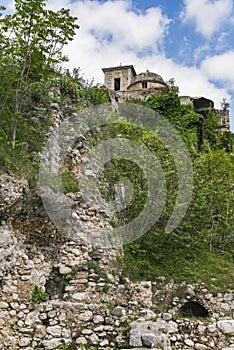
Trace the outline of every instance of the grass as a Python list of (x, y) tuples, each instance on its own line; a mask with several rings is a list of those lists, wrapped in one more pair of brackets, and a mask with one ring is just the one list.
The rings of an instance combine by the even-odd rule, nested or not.
[[(145, 280), (149, 280), (156, 281), (158, 276), (165, 276), (167, 281), (172, 280), (177, 283), (185, 282), (188, 283), (204, 283), (213, 292), (217, 292), (229, 289), (233, 289), (234, 285), (233, 259), (227, 254), (204, 252), (193, 254), (189, 257), (188, 251), (180, 252), (171, 252), (164, 255), (160, 253), (160, 260), (155, 261), (151, 259), (150, 252), (140, 255), (136, 254), (134, 257), (129, 250), (125, 248), (125, 254), (123, 260), (124, 275), (134, 281)], [(154, 253), (156, 256), (157, 252)]]
[(79, 186), (78, 186), (75, 178), (72, 173), (66, 170), (61, 173), (62, 179), (62, 184), (64, 192), (65, 193), (74, 193), (79, 191)]

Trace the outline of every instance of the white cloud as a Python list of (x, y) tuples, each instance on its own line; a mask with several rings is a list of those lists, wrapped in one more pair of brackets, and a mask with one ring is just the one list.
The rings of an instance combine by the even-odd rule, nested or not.
[(181, 14), (181, 18), (185, 23), (191, 21), (195, 23), (196, 31), (200, 33), (206, 37), (211, 37), (212, 34), (220, 30), (223, 25), (227, 23), (231, 19), (233, 8), (233, 0), (184, 0), (184, 5), (185, 7)]
[(133, 11), (130, 1), (125, 0), (115, 1), (107, 1), (103, 3), (96, 1), (86, 0), (74, 2), (51, 0), (49, 6), (57, 9), (63, 6), (69, 7), (79, 18), (80, 29), (78, 40), (82, 40), (82, 45), (89, 45), (88, 40), (95, 39), (97, 52), (109, 47), (109, 39), (113, 42), (121, 49), (128, 49), (136, 51), (141, 51), (150, 47), (157, 50), (158, 46), (162, 40), (167, 30), (170, 21), (167, 17), (163, 15), (160, 8), (150, 8), (145, 13)]
[(72, 15), (78, 16), (78, 22), (80, 28), (73, 42), (65, 48), (65, 52), (69, 57), (71, 67), (80, 67), (82, 72), (90, 79), (94, 76), (96, 81), (103, 82), (103, 75), (100, 67), (113, 66), (121, 64), (135, 63), (138, 59), (137, 56), (141, 56), (143, 62), (147, 52), (157, 53), (165, 35), (166, 35), (170, 21), (162, 12), (161, 8), (151, 8), (144, 12), (136, 12), (132, 6), (131, 1), (126, 0), (116, 1), (110, 0), (103, 3), (96, 1), (85, 0), (76, 2), (72, 2), (68, 0), (49, 0), (49, 7), (55, 10), (65, 7), (70, 8)]
[(202, 64), (202, 68), (207, 75), (210, 79), (219, 81), (224, 84), (225, 84), (228, 89), (230, 90), (234, 90), (234, 70), (233, 66), (234, 58), (234, 51), (230, 51), (225, 53), (211, 57), (206, 58)]
[(158, 43), (162, 41), (167, 31), (170, 20), (166, 16), (162, 14), (161, 9), (155, 8), (150, 9), (144, 13), (133, 11), (130, 1), (107, 1), (103, 3), (87, 0), (69, 3), (69, 0), (51, 0), (49, 4), (52, 8), (57, 10), (62, 7), (66, 7), (70, 8), (73, 15), (77, 16), (80, 27), (78, 34), (74, 41), (66, 47), (65, 52), (70, 58), (70, 68), (80, 67), (86, 78), (90, 80), (94, 78), (96, 82), (103, 83), (104, 77), (101, 68), (115, 66), (121, 64), (134, 64), (135, 68), (138, 73), (142, 72), (148, 69), (161, 75), (167, 80), (174, 77), (182, 95), (203, 96), (212, 99), (219, 108), (222, 97), (231, 98), (224, 88), (218, 88), (213, 84), (209, 82), (208, 72), (194, 67), (185, 67), (181, 64), (177, 64), (171, 59), (165, 57), (164, 53), (160, 52)]
[[(80, 67), (85, 78), (90, 80), (94, 77), (95, 83), (104, 83), (104, 76), (101, 68), (115, 66), (122, 64), (133, 64), (138, 74), (148, 69), (161, 75), (166, 81), (174, 77), (182, 95), (203, 96), (213, 100), (218, 109), (223, 96), (230, 101), (231, 97), (228, 92), (230, 88), (234, 86), (234, 71), (232, 67), (234, 60), (234, 51), (217, 56), (209, 57), (203, 61), (200, 68), (184, 66), (183, 62), (175, 63), (172, 59), (167, 57), (162, 50), (164, 39), (167, 34), (171, 20), (165, 15), (159, 7), (155, 7), (143, 12), (133, 8), (131, 0), (108, 0), (104, 2), (85, 0), (78, 1), (68, 0), (49, 0), (49, 7), (55, 10), (63, 8), (70, 8), (72, 15), (78, 17), (78, 23), (80, 27), (74, 40), (64, 50), (70, 60), (66, 68)], [(220, 26), (224, 15), (231, 9), (230, 0), (215, 1), (201, 0), (184, 0), (187, 5), (187, 17), (193, 18), (196, 24), (202, 23), (200, 29), (206, 35), (210, 34)], [(193, 53), (195, 63), (203, 58), (205, 53), (209, 54), (210, 49), (207, 43), (202, 43)], [(218, 87), (210, 81), (217, 79), (223, 87)], [(219, 20), (214, 29), (215, 19)], [(223, 9), (219, 9), (221, 1)], [(186, 41), (190, 53), (189, 42)]]

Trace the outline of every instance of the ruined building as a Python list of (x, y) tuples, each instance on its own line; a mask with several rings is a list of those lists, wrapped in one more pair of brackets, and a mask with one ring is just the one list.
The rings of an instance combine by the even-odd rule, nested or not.
[[(104, 85), (110, 92), (111, 96), (115, 98), (119, 103), (131, 99), (144, 99), (148, 96), (153, 94), (156, 95), (160, 95), (169, 92), (169, 88), (167, 84), (160, 75), (148, 71), (138, 74), (137, 75), (133, 65), (127, 65), (121, 66), (104, 68), (101, 70), (104, 72), (105, 78)], [(193, 104), (195, 112), (201, 114), (205, 117), (207, 116), (210, 108), (214, 110), (220, 122), (223, 131), (230, 131), (230, 125), (229, 110), (224, 110), (214, 109), (214, 102), (211, 100), (204, 97), (200, 97), (180, 96), (181, 104)]]

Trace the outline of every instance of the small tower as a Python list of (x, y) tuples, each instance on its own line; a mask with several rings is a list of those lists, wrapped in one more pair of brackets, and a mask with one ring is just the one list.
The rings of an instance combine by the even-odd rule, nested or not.
[(115, 67), (103, 68), (102, 71), (104, 72), (105, 76), (105, 80), (104, 85), (105, 85), (107, 89), (114, 91), (126, 91), (128, 87), (136, 76), (136, 73), (134, 68), (133, 65), (129, 65), (123, 66), (122, 65)]

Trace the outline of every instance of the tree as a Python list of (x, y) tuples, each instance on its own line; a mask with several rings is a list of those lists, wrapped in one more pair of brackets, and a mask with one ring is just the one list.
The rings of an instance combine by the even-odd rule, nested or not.
[(169, 91), (173, 92), (177, 94), (179, 93), (179, 87), (175, 85), (175, 78), (171, 78), (167, 83), (169, 90)]
[(15, 0), (15, 14), (0, 18), (0, 34), (3, 35), (5, 40), (0, 40), (2, 56), (0, 60), (1, 69), (0, 73), (1, 83), (1, 114), (5, 112), (11, 117), (12, 125), (12, 143), (14, 148), (16, 137), (16, 131), (19, 120), (23, 117), (22, 113), (27, 99), (27, 95), (30, 85), (33, 81), (37, 81), (44, 77), (48, 78), (55, 69), (57, 64), (61, 63), (67, 59), (62, 53), (62, 49), (68, 42), (72, 40), (76, 32), (79, 27), (76, 23), (77, 18), (70, 15), (69, 10), (63, 9), (57, 12), (52, 11), (45, 8), (46, 2), (42, 0)]
[(220, 102), (222, 110), (227, 111), (225, 110), (229, 110), (230, 105), (229, 101), (228, 103), (226, 98), (223, 98), (221, 102)]

